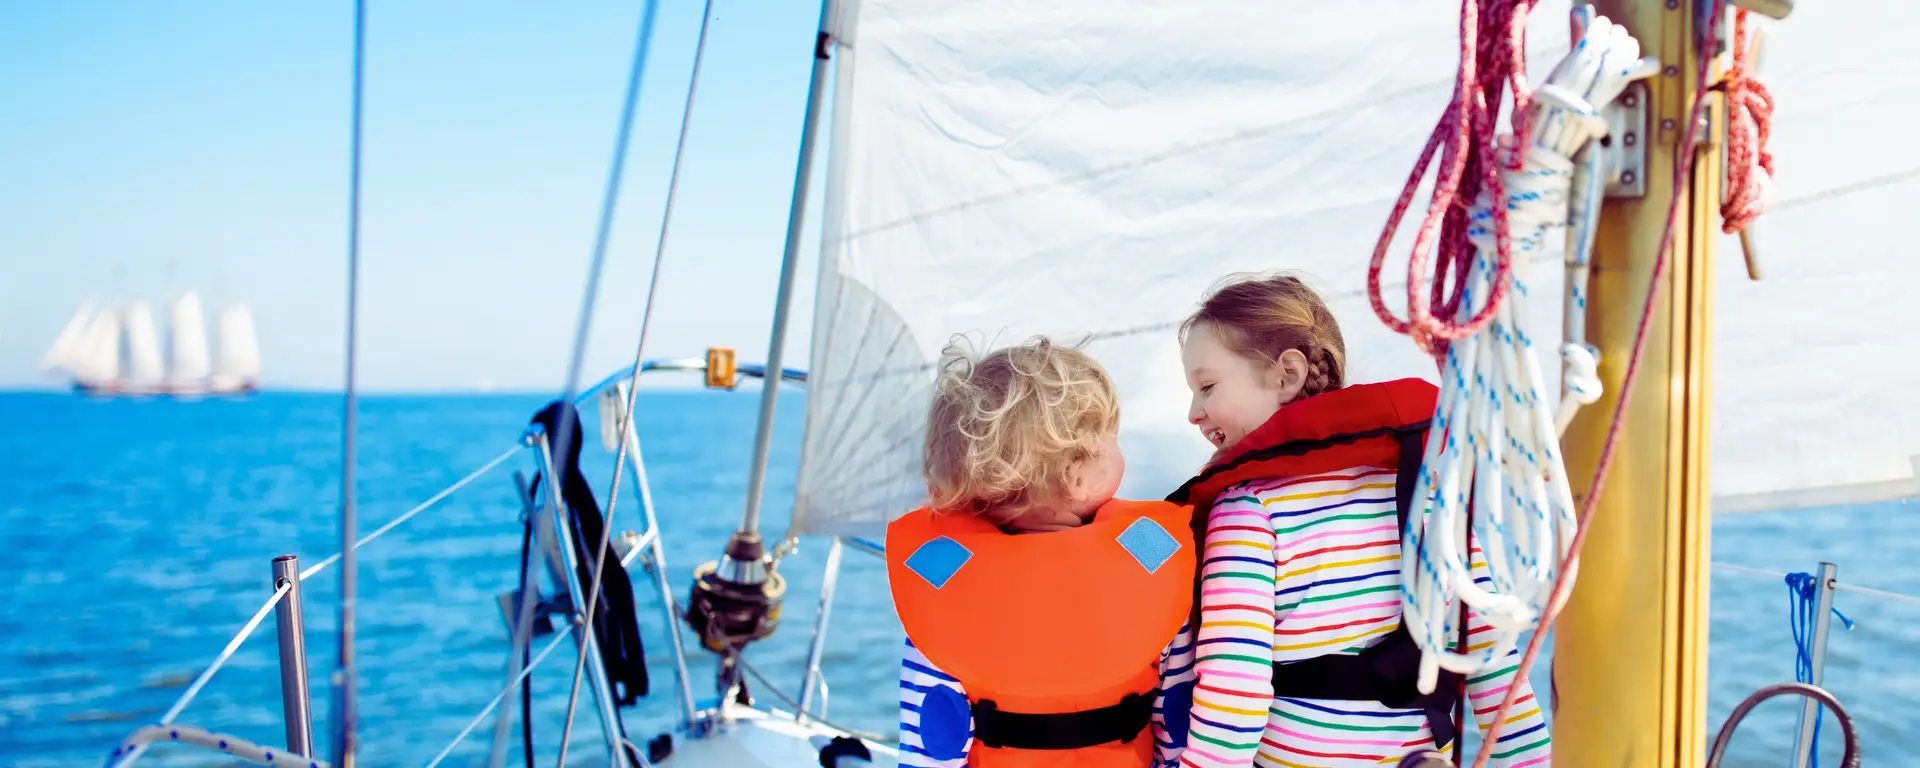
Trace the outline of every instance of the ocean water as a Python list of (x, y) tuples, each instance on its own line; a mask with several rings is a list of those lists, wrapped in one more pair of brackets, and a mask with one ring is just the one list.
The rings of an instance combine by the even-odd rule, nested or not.
[[(96, 401), (59, 394), (0, 394), (0, 692), (0, 768), (97, 765), (131, 729), (157, 718), (267, 596), (270, 558), (296, 552), (307, 564), (338, 550), (339, 397), (272, 393), (238, 401)], [(358, 646), (364, 765), (422, 765), (430, 759), (502, 688), (508, 639), (493, 596), (514, 587), (521, 535), (511, 473), (531, 471), (530, 459), (518, 457), (361, 551)], [(642, 394), (638, 420), (667, 551), (670, 581), (683, 600), (695, 565), (715, 558), (739, 516), (757, 398), (747, 393), (663, 392)], [(508, 448), (545, 396), (369, 397), (362, 402), (358, 496), (364, 533), (391, 519)], [(1920, 506), (1888, 505), (1723, 517), (1714, 523), (1714, 560), (1775, 571), (1811, 570), (1821, 558), (1839, 563), (1842, 581), (1920, 595)], [(1920, 606), (1842, 592), (1837, 605), (1858, 625), (1831, 641), (1826, 680), (1859, 721), (1868, 765), (1901, 765), (1920, 757), (1920, 738), (1904, 726), (1920, 708)], [(844, 562), (824, 664), (830, 719), (850, 727), (893, 734), (900, 633), (878, 560), (850, 550)], [(1793, 676), (1786, 589), (1778, 580), (1717, 571), (1713, 578), (1710, 728), (1717, 729), (1733, 704), (1756, 687)], [(283, 739), (271, 618), (179, 718), (270, 745)], [(827, 544), (810, 538), (781, 565), (790, 583), (781, 632), (750, 650), (748, 659), (784, 691), (797, 691)], [(658, 598), (637, 566), (634, 578), (655, 693), (622, 716), (636, 742), (672, 727), (674, 671)], [(304, 584), (316, 734), (327, 733), (327, 675), (335, 657), (337, 570)], [(763, 529), (774, 539), (786, 528), (804, 396), (783, 395)], [(1797, 705), (1776, 701), (1762, 706), (1741, 728), (1730, 765), (1786, 765)], [(568, 642), (534, 676), (536, 753), (544, 765), (555, 759), (572, 661)], [(584, 695), (570, 762), (588, 766), (601, 758), (598, 724)], [(162, 745), (143, 764), (173, 766), (228, 765), (232, 761), (190, 748)], [(585, 468), (603, 502), (612, 459), (597, 450), (590, 407)], [(456, 752), (449, 764), (481, 763), (491, 734), (491, 719)], [(696, 697), (712, 697), (714, 664), (697, 651), (692, 666)], [(615, 527), (640, 528), (629, 484), (614, 516)], [(1837, 738), (1828, 736), (1823, 752), (1837, 756)]]

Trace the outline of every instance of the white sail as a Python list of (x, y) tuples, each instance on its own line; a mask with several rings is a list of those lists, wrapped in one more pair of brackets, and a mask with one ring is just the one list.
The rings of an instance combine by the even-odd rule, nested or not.
[(118, 314), (114, 309), (108, 308), (96, 314), (92, 320), (71, 364), (77, 381), (84, 384), (102, 385), (114, 382), (120, 376), (121, 348), (121, 329)]
[(123, 313), (126, 337), (128, 364), (127, 378), (141, 382), (158, 382), (165, 374), (158, 336), (149, 304), (142, 300), (136, 300), (127, 306)]
[(74, 362), (96, 311), (93, 301), (89, 300), (84, 302), (56, 337), (42, 361), (42, 370), (63, 369), (73, 373)]
[(257, 380), (260, 372), (259, 349), (252, 314), (248, 306), (243, 303), (229, 306), (220, 313), (218, 320), (218, 357), (215, 376), (224, 381), (235, 383)]
[(170, 342), (171, 362), (169, 378), (176, 382), (194, 382), (208, 377), (210, 364), (203, 309), (199, 297), (193, 293), (185, 293), (175, 300), (170, 311)]
[[(1367, 263), (1388, 211), (1450, 96), (1457, 58), (1457, 4), (1396, 0), (1352, 0), (1342, 3), (1125, 0), (864, 0), (839, 21), (838, 69), (803, 454), (793, 531), (874, 536), (925, 496), (918, 469), (932, 364), (952, 333), (971, 332), (997, 346), (1042, 333), (1065, 339), (1092, 333), (1088, 349), (1114, 374), (1122, 400), (1122, 443), (1130, 464), (1123, 495), (1159, 498), (1200, 467), (1211, 449), (1185, 419), (1189, 395), (1179, 363), (1175, 328), (1212, 284), (1233, 271), (1297, 270), (1323, 290), (1343, 326), (1353, 382), (1436, 374), (1432, 361), (1373, 317), (1364, 294)], [(1566, 4), (1546, 3), (1535, 11), (1529, 38), (1541, 71), (1567, 49)], [(1561, 269), (1538, 265), (1531, 274), (1537, 334), (1557, 339)]]
[(1920, 263), (1909, 226), (1920, 197), (1920, 147), (1886, 126), (1911, 125), (1920, 114), (1912, 95), (1920, 91), (1920, 71), (1898, 47), (1861, 45), (1861, 28), (1903, 29), (1920, 23), (1920, 5), (1889, 0), (1797, 4), (1790, 18), (1770, 27), (1762, 77), (1777, 102), (1770, 143), (1778, 172), (1769, 210), (1755, 228), (1765, 279), (1748, 281), (1735, 238), (1722, 241), (1715, 303), (1711, 481), (1720, 511), (1802, 507), (1915, 496), (1915, 456), (1920, 454), (1920, 344), (1912, 336), (1920, 326)]
[[(1378, 230), (1449, 95), (1457, 51), (1457, 5), (1406, 0), (1364, 0), (1346, 3), (1117, 0), (863, 0), (837, 22), (840, 41), (807, 421), (793, 532), (874, 535), (925, 495), (917, 472), (932, 362), (951, 333), (975, 332), (998, 346), (1035, 334), (1095, 334), (1089, 348), (1114, 374), (1121, 392), (1129, 494), (1153, 498), (1172, 488), (1202, 463), (1209, 449), (1184, 422), (1187, 400), (1173, 330), (1208, 286), (1230, 271), (1305, 271), (1330, 299), (1348, 342), (1351, 381), (1434, 375), (1431, 364), (1371, 315), (1364, 294), (1366, 265)], [(1907, 122), (1919, 76), (1897, 47), (1857, 45), (1862, 19), (1887, 28), (1920, 21), (1920, 6), (1880, 1), (1802, 6), (1772, 34), (1763, 76), (1777, 100), (1771, 147), (1779, 169), (1773, 208), (1757, 225), (1767, 279), (1748, 283), (1734, 238), (1722, 244), (1716, 302), (1711, 482), (1718, 510), (1752, 510), (1914, 496), (1920, 442), (1920, 354), (1908, 335), (1920, 325), (1920, 266), (1904, 223), (1920, 190), (1920, 147), (1885, 132)], [(1560, 269), (1535, 263), (1529, 273), (1531, 327), (1543, 342), (1559, 338)], [(1566, 5), (1547, 3), (1534, 10), (1529, 35), (1532, 67), (1543, 73), (1567, 43)], [(1404, 235), (1388, 279), (1404, 276)], [(1405, 288), (1392, 287), (1387, 300), (1398, 308)]]

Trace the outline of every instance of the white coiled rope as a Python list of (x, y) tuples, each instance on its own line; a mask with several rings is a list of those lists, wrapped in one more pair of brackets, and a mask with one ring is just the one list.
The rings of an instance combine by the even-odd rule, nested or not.
[[(1598, 397), (1597, 361), (1584, 345), (1562, 347), (1567, 367), (1577, 371), (1561, 404), (1545, 396), (1541, 369), (1517, 301), (1528, 297), (1524, 267), (1549, 250), (1549, 231), (1567, 225), (1576, 166), (1573, 157), (1608, 129), (1598, 110), (1615, 99), (1631, 80), (1651, 74), (1633, 37), (1601, 16), (1591, 16), (1579, 41), (1533, 96), (1535, 114), (1521, 169), (1504, 175), (1507, 217), (1511, 232), (1513, 289), (1485, 330), (1449, 345), (1441, 372), (1441, 390), (1414, 498), (1432, 500), (1429, 512), (1411, 516), (1402, 547), (1403, 620), (1422, 652), (1420, 691), (1433, 692), (1440, 668), (1471, 675), (1501, 663), (1540, 616), (1578, 523), (1558, 443), (1557, 412)], [(1482, 310), (1491, 292), (1496, 254), (1489, 193), (1483, 192), (1470, 211), (1469, 236), (1476, 250), (1459, 313), (1464, 321)], [(1492, 627), (1479, 651), (1446, 647), (1457, 613), (1456, 597)], [(1470, 503), (1472, 536), (1486, 556), (1490, 584), (1476, 585), (1466, 552)], [(1503, 136), (1503, 153), (1514, 151), (1512, 137)]]

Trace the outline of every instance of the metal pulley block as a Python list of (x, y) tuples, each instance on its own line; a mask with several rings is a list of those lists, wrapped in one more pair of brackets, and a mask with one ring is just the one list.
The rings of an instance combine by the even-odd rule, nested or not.
[(783, 578), (770, 569), (771, 561), (757, 535), (736, 533), (721, 560), (708, 562), (696, 568), (685, 619), (699, 636), (702, 644), (708, 651), (724, 655), (737, 652), (752, 642), (769, 636), (776, 632), (786, 585)]

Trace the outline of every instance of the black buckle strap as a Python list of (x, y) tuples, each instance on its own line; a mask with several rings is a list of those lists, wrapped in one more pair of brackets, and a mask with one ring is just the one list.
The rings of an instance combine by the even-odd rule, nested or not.
[(1002, 712), (994, 701), (985, 699), (973, 703), (974, 738), (987, 747), (1035, 750), (1063, 750), (1080, 749), (1113, 742), (1129, 743), (1148, 727), (1152, 714), (1152, 697), (1150, 693), (1129, 693), (1117, 703), (1103, 708), (1066, 713), (1035, 714)]
[(1394, 635), (1359, 655), (1330, 655), (1273, 666), (1274, 696), (1284, 698), (1348, 701), (1376, 701), (1393, 709), (1419, 709), (1425, 713), (1436, 745), (1444, 747), (1459, 736), (1452, 709), (1459, 697), (1463, 680), (1459, 674), (1443, 670), (1433, 693), (1421, 695), (1414, 680), (1396, 672), (1418, 670), (1418, 652), (1409, 639), (1401, 644)]

